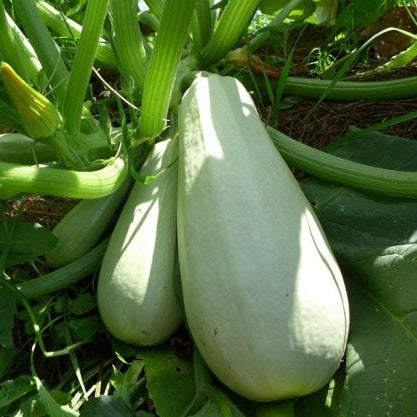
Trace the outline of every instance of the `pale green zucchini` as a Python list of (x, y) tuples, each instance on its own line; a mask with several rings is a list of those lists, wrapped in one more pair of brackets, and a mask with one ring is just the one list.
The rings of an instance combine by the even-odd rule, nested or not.
[[(113, 232), (100, 272), (97, 291), (99, 310), (104, 323), (111, 334), (126, 343), (148, 346), (162, 343), (178, 328), (181, 318), (179, 305), (175, 296), (173, 282), (174, 261), (176, 246), (176, 203), (177, 167), (175, 162), (166, 173), (149, 184), (135, 183)], [(175, 144), (171, 139), (155, 145), (141, 171), (141, 175), (155, 175), (163, 168), (169, 166), (176, 157)]]
[(190, 330), (196, 344), (207, 364), (222, 382), (240, 395), (256, 401), (270, 401), (305, 395), (314, 392), (328, 383), (340, 364), (346, 345), (349, 323), (348, 301), (342, 276), (316, 216), (286, 164), (272, 143), (245, 88), (235, 78), (211, 75), (197, 78), (186, 93), (180, 106), (179, 119), (178, 246), (185, 310)]
[(82, 200), (67, 213), (63, 218), (55, 227), (52, 232), (58, 239), (56, 246), (46, 254), (46, 260), (48, 265), (54, 268), (58, 268), (68, 264), (78, 258), (82, 256), (94, 247), (114, 219), (116, 211), (131, 187), (132, 183), (128, 177), (122, 186), (113, 193), (103, 198), (88, 200)]

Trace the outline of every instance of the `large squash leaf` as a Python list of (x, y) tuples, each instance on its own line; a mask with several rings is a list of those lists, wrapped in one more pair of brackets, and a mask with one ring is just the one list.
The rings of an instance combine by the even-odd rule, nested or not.
[(157, 349), (144, 349), (137, 355), (139, 359), (143, 359), (145, 364), (145, 370), (149, 395), (155, 406), (158, 416), (163, 417), (178, 417), (182, 416), (195, 395), (195, 386), (192, 366), (192, 362), (178, 357), (174, 354), (170, 348), (164, 346)]
[(49, 251), (56, 245), (57, 239), (51, 231), (36, 223), (20, 222), (13, 220), (0, 221), (0, 255), (3, 251), (7, 250), (6, 266), (11, 266), (32, 261)]
[(376, 20), (384, 11), (394, 6), (403, 4), (401, 0), (351, 0), (343, 9), (340, 15), (339, 20), (344, 26), (349, 27), (369, 24)]
[[(364, 194), (344, 187), (332, 186), (312, 179), (302, 182), (303, 190), (314, 206), (336, 256), (343, 270), (348, 290), (351, 312), (351, 326), (345, 363), (336, 377), (327, 388), (316, 394), (299, 400), (297, 405), (298, 415), (303, 416), (312, 407), (317, 411), (309, 416), (327, 415), (336, 417), (371, 416), (391, 416), (414, 417), (417, 409), (417, 397), (415, 393), (417, 376), (417, 201)], [(394, 169), (417, 170), (417, 142), (375, 133), (362, 137), (355, 137), (334, 142), (327, 150), (333, 154), (372, 165)]]
[[(311, 15), (316, 9), (315, 0), (303, 0), (294, 8), (288, 16), (287, 19), (292, 21), (304, 19)], [(282, 10), (289, 2), (288, 0), (261, 0), (259, 4), (259, 8), (262, 13), (273, 15), (271, 14), (279, 14)], [(317, 1), (323, 1), (319, 0)]]

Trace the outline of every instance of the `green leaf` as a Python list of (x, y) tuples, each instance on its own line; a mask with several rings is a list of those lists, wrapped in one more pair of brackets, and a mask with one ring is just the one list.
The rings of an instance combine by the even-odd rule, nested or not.
[(15, 315), (17, 310), (17, 302), (14, 294), (9, 289), (5, 288), (0, 288), (0, 346), (7, 348), (13, 348), (13, 331)]
[(103, 395), (99, 397), (91, 399), (85, 403), (80, 414), (80, 417), (135, 417), (135, 413), (126, 405), (122, 399), (111, 396), (105, 396)]
[(36, 390), (36, 387), (33, 379), (30, 376), (22, 375), (12, 380), (8, 381), (2, 383), (0, 389), (0, 410), (18, 400), (30, 392)]
[[(219, 390), (216, 390), (218, 394), (222, 396), (223, 406), (223, 411), (219, 401), (213, 398), (209, 398), (200, 410), (196, 413), (189, 417), (246, 417), (230, 400), (227, 396)], [(226, 402), (226, 407), (224, 406)]]
[(195, 393), (195, 387), (191, 362), (177, 357), (174, 354), (169, 348), (162, 347), (157, 349), (144, 350), (138, 354), (138, 358), (144, 359), (145, 363), (145, 369), (147, 380), (147, 386), (150, 398), (153, 400), (157, 413), (159, 417), (178, 417), (182, 416), (185, 410), (192, 400)]
[(395, 5), (398, 4), (398, 0), (351, 0), (349, 6), (344, 8), (341, 15), (340, 19), (346, 27), (352, 27), (371, 23), (377, 19), (382, 12)]
[(58, 403), (36, 375), (34, 375), (33, 378), (35, 381), (37, 389), (38, 389), (40, 402), (41, 402), (50, 417), (79, 417), (79, 413), (70, 408), (68, 405), (62, 405)]
[[(312, 0), (303, 0), (300, 5), (290, 12), (286, 19), (291, 20), (297, 20), (304, 19), (311, 15), (316, 9), (315, 2)], [(259, 3), (259, 7), (262, 13), (273, 15), (274, 14), (278, 15), (289, 2), (288, 0), (263, 0)]]
[(346, 365), (347, 376), (343, 386), (343, 394), (338, 407), (342, 416), (359, 415), (391, 416), (413, 417), (417, 408), (417, 399), (415, 393), (415, 386), (417, 371), (417, 301), (413, 312), (404, 312), (400, 315), (394, 314), (392, 310), (388, 308), (383, 298), (377, 298), (371, 293), (356, 285), (349, 287), (352, 301), (352, 323), (350, 341), (347, 348)]
[(92, 310), (97, 307), (97, 300), (96, 296), (94, 296), (88, 293), (82, 293), (75, 299), (69, 300), (68, 304), (68, 308), (70, 312), (76, 315), (81, 315), (91, 311)]
[(259, 7), (262, 12), (268, 14), (272, 14), (281, 9), (286, 5), (287, 1), (288, 0), (261, 0), (259, 4)]
[(213, 401), (209, 399), (201, 409), (196, 413), (189, 417), (221, 417), (219, 406)]
[(39, 400), (39, 394), (37, 394), (20, 403), (18, 409), (15, 413), (10, 416), (12, 417), (49, 417), (45, 410), (45, 409)]
[(114, 369), (114, 374), (110, 381), (115, 390), (114, 395), (115, 397), (123, 399), (128, 406), (132, 406), (131, 401), (131, 396), (138, 383), (140, 375), (142, 371), (144, 366), (143, 361), (134, 361), (129, 367), (125, 373), (121, 373), (116, 369)]
[(98, 417), (96, 416), (105, 417), (135, 417), (135, 413), (124, 403), (122, 399), (111, 396), (102, 395), (99, 397), (88, 400), (82, 408), (81, 412), (80, 417)]
[[(417, 381), (417, 253), (417, 201), (362, 194), (344, 187), (330, 186), (310, 178), (301, 183), (303, 190), (316, 209), (318, 216), (343, 271), (347, 285), (351, 312), (351, 325), (346, 358), (346, 371), (334, 380), (333, 395), (316, 394), (316, 399), (321, 395), (324, 410), (334, 417), (367, 416), (390, 416), (413, 417), (417, 408), (417, 398), (414, 387)], [(376, 132), (362, 137), (357, 136), (337, 141), (327, 148), (330, 153), (379, 167), (417, 171), (417, 142), (381, 134)], [(307, 400), (313, 401), (314, 395)]]
[(53, 248), (58, 239), (47, 229), (36, 223), (32, 223), (9, 221), (4, 221), (0, 223), (0, 253), (9, 247), (6, 266), (10, 266), (28, 262), (35, 260), (38, 256), (42, 255)]
[(328, 26), (334, 23), (337, 15), (339, 0), (313, 0), (316, 4), (316, 9), (313, 14), (307, 21), (311, 23), (319, 25), (323, 24)]
[(295, 404), (294, 400), (285, 401), (272, 403), (262, 404), (258, 403), (255, 407), (255, 417), (295, 417), (294, 403)]
[(91, 338), (104, 330), (104, 326), (101, 320), (98, 316), (89, 317), (71, 320), (68, 323), (69, 327), (74, 331), (76, 335), (79, 340), (86, 340)]
[(8, 371), (12, 365), (14, 360), (19, 353), (19, 350), (15, 348), (0, 348), (0, 380), (3, 380), (5, 378)]

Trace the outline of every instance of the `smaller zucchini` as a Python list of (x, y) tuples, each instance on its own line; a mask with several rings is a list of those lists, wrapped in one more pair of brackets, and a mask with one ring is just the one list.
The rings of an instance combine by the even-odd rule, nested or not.
[(145, 176), (152, 176), (159, 173), (163, 168), (170, 167), (167, 171), (147, 185), (137, 182), (134, 186), (124, 207), (114, 230), (101, 267), (97, 288), (98, 306), (102, 320), (111, 334), (126, 343), (145, 346), (151, 346), (164, 342), (177, 328), (181, 320), (180, 307), (175, 295), (173, 283), (176, 243), (177, 162), (170, 166), (176, 157), (176, 143), (170, 139), (155, 144), (140, 173)]
[(126, 179), (124, 184), (117, 190), (113, 193), (105, 197), (91, 200), (82, 200), (71, 210), (67, 214), (57, 225), (53, 230), (53, 233), (58, 239), (57, 245), (46, 255), (47, 264), (52, 267), (57, 268), (66, 265), (86, 253), (95, 245), (114, 219), (115, 212), (131, 187), (132, 183), (131, 179)]

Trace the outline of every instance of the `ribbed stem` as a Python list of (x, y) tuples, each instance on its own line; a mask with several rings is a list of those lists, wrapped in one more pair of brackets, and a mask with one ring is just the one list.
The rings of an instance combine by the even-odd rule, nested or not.
[(146, 76), (142, 102), (142, 111), (140, 121), (140, 133), (141, 137), (151, 140), (161, 133), (165, 126), (176, 75), (187, 36), (193, 11), (194, 11), (195, 0), (166, 0), (164, 8), (160, 28), (157, 34), (154, 48)]
[(326, 181), (342, 184), (351, 187), (371, 192), (388, 195), (412, 198), (417, 198), (417, 172), (413, 172), (392, 170), (375, 167), (359, 163), (338, 157), (308, 146), (295, 140), (272, 128), (267, 125), (267, 129), (276, 146), (286, 161), (291, 165), (310, 174)]
[(120, 158), (116, 158), (103, 168), (95, 171), (84, 172), (50, 168), (51, 167), (42, 167), (19, 165), (0, 161), (0, 200), (10, 196), (13, 193), (31, 193), (43, 195), (50, 195), (67, 198), (90, 199), (103, 197), (110, 194), (119, 188), (123, 182), (127, 174), (127, 166), (124, 160)]
[[(49, 146), (24, 135), (16, 133), (8, 133), (0, 135), (0, 160), (6, 162), (17, 164), (29, 165), (40, 164), (59, 160), (58, 155), (49, 144)], [(104, 134), (101, 130), (89, 135), (85, 136), (85, 141), (87, 145), (87, 150), (90, 160), (105, 159), (111, 157), (112, 152), (106, 141)], [(1, 105), (0, 107), (0, 121), (1, 119)]]
[(197, 54), (204, 48), (209, 41), (211, 37), (213, 28), (212, 13), (209, 0), (197, 0), (196, 7), (193, 17), (192, 22), (193, 51)]
[(366, 82), (356, 81), (338, 81), (332, 85), (333, 81), (327, 80), (313, 79), (293, 77), (287, 77), (284, 92), (288, 94), (319, 98), (323, 96), (327, 99), (344, 100), (372, 100), (395, 99), (410, 97), (415, 97), (417, 94), (417, 76), (400, 79), (384, 81), (370, 81)]
[(57, 270), (43, 276), (16, 285), (16, 287), (28, 300), (35, 299), (59, 290), (67, 288), (75, 284), (92, 274), (100, 265), (108, 244), (109, 238), (107, 238), (93, 249), (81, 257), (75, 260), (71, 263)]
[(29, 75), (26, 66), (15, 38), (8, 22), (6, 12), (4, 8), (3, 2), (4, 1), (0, 0), (0, 50), (3, 60), (7, 62), (14, 67), (19, 74), (25, 81), (29, 81)]
[(68, 77), (68, 71), (60, 55), (59, 49), (53, 40), (48, 30), (41, 17), (33, 0), (14, 0), (13, 4), (20, 22), (25, 30), (25, 32), (36, 52), (56, 97), (58, 100), (59, 108), (61, 108), (66, 92)]
[(137, 0), (110, 0), (110, 8), (112, 21), (113, 37), (113, 42), (120, 65), (119, 66), (121, 72), (131, 77), (137, 86), (142, 90), (144, 85), (147, 65), (147, 58), (142, 35), (139, 27), (137, 18), (138, 8), (138, 4)]
[(260, 0), (229, 0), (227, 5), (210, 40), (201, 53), (199, 60), (200, 64), (205, 67), (209, 66), (217, 62), (226, 55), (226, 53), (234, 47), (242, 35), (250, 20), (255, 12)]
[(145, 2), (149, 8), (149, 9), (154, 16), (159, 20), (161, 20), (165, 3), (165, 0), (145, 0)]
[[(45, 1), (39, 0), (36, 5), (46, 25), (59, 35), (71, 38), (79, 39), (82, 30), (82, 26), (68, 17), (65, 17), (65, 22), (61, 13)], [(110, 44), (104, 39), (101, 37), (97, 48), (96, 59), (99, 64), (111, 69), (117, 69), (117, 60)]]
[(96, 54), (97, 48), (105, 19), (109, 0), (88, 0), (87, 7), (83, 22), (83, 28), (77, 48), (77, 50), (66, 92), (62, 113), (65, 128), (68, 132), (77, 134), (80, 130), (82, 110), (90, 77)]
[(22, 61), (24, 62), (25, 68), (31, 82), (38, 88), (44, 85), (45, 77), (41, 75), (42, 66), (39, 60), (35, 51), (29, 41), (11, 17), (6, 13), (7, 22), (13, 34), (16, 43), (16, 47), (19, 53), (22, 57)]

